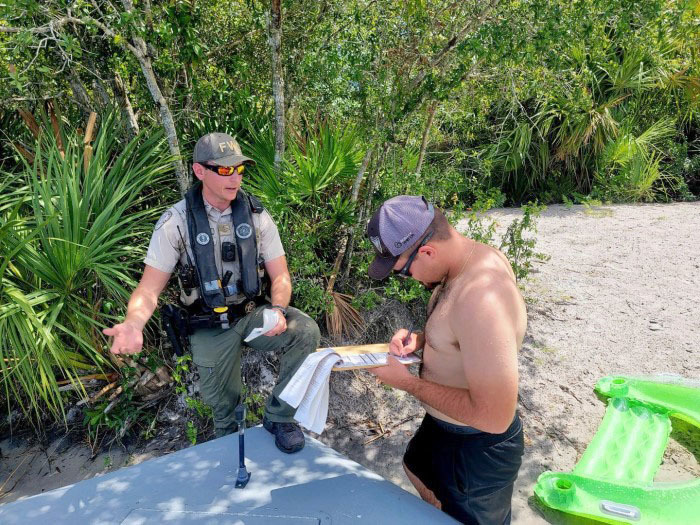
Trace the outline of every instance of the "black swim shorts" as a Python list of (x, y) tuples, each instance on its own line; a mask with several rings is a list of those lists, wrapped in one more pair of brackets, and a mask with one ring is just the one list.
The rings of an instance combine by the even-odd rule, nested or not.
[(435, 495), (442, 505), (442, 510), (462, 523), (486, 525), (496, 525), (509, 524), (511, 519), (511, 500), (514, 483), (521, 465), (524, 448), (522, 424), (517, 413), (508, 430), (501, 434), (491, 434), (457, 426), (435, 419), (427, 413), (416, 434), (409, 443), (404, 458), (404, 463)]

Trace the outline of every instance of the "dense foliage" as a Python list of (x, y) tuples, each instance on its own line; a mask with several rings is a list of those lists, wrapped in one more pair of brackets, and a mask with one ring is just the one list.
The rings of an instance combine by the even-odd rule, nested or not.
[(147, 239), (160, 208), (153, 206), (159, 185), (171, 172), (161, 132), (155, 131), (127, 142), (118, 141), (117, 119), (113, 113), (104, 119), (95, 138), (92, 157), (85, 163), (85, 149), (73, 130), (61, 131), (61, 147), (54, 135), (45, 129), (36, 143), (36, 159), (17, 174), (2, 172), (4, 198), (0, 210), (2, 261), (0, 268), (0, 372), (5, 400), (25, 400), (20, 405), (36, 420), (46, 412), (58, 417), (63, 411), (63, 399), (59, 390), (59, 380), (81, 384), (77, 379), (78, 371), (111, 366), (103, 350), (102, 325), (124, 314), (122, 308), (112, 308), (112, 303), (124, 304), (135, 284), (134, 272), (145, 254), (143, 239)]
[[(323, 121), (332, 128), (352, 125), (362, 146), (375, 149), (372, 167), (385, 173), (377, 187), (384, 194), (428, 186), (447, 200), (454, 191), (469, 204), (475, 186), (499, 187), (512, 204), (534, 199), (556, 202), (593, 193), (598, 198), (629, 201), (687, 198), (698, 192), (698, 109), (700, 102), (698, 51), (700, 8), (695, 0), (622, 0), (449, 2), (346, 0), (342, 2), (311, 1), (302, 3), (283, 2), (283, 66), (287, 128), (290, 139)], [(268, 4), (257, 0), (172, 0), (151, 2), (49, 1), (14, 0), (1, 6), (0, 31), (0, 58), (4, 80), (0, 85), (0, 101), (6, 112), (53, 97), (69, 112), (98, 108), (111, 100), (129, 99), (140, 125), (161, 121), (162, 110), (148, 83), (156, 80), (171, 111), (183, 155), (188, 158), (193, 143), (203, 131), (225, 127), (247, 136), (246, 128), (265, 133), (272, 120), (271, 74), (267, 28)], [(399, 175), (414, 172), (428, 117), (434, 112), (421, 184), (402, 183)], [(143, 58), (133, 46), (140, 37), (147, 47)], [(155, 78), (146, 78), (142, 59), (148, 59)]]

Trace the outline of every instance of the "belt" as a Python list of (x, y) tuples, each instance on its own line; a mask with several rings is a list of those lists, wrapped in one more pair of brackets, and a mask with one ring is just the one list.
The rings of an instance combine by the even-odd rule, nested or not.
[(234, 305), (227, 305), (227, 312), (217, 313), (212, 311), (204, 305), (203, 301), (199, 299), (192, 304), (185, 307), (188, 313), (190, 331), (203, 328), (228, 328), (239, 320), (255, 310), (258, 306), (270, 303), (263, 297), (259, 296), (247, 301)]

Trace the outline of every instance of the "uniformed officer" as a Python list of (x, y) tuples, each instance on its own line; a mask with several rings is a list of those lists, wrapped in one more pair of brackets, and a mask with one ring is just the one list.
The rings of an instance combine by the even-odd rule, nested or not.
[[(142, 279), (130, 298), (125, 321), (103, 331), (114, 338), (110, 352), (131, 354), (142, 351), (143, 328), (157, 306), (158, 298), (176, 268), (181, 288), (180, 300), (190, 314), (190, 344), (194, 362), (199, 369), (201, 391), (205, 402), (212, 407), (217, 438), (237, 431), (234, 414), (241, 393), (241, 342), (254, 328), (263, 326), (264, 310), (272, 309), (277, 317), (276, 327), (245, 344), (256, 350), (281, 352), (279, 380), (266, 403), (263, 425), (274, 435), (277, 448), (289, 454), (304, 447), (304, 436), (293, 417), (295, 410), (277, 397), (307, 355), (318, 347), (320, 336), (316, 323), (304, 313), (289, 306), (292, 287), (285, 255), (276, 225), (258, 201), (240, 188), (245, 167), (255, 162), (242, 155), (238, 143), (226, 133), (210, 133), (199, 139), (194, 149), (193, 170), (198, 182), (188, 191), (187, 196), (164, 213), (155, 226), (146, 257)], [(269, 290), (263, 285), (267, 279)]]

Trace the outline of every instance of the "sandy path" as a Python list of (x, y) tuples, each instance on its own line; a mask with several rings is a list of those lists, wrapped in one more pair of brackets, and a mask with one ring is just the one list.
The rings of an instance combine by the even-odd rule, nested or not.
[[(515, 524), (546, 523), (530, 504), (537, 475), (546, 470), (570, 471), (600, 424), (605, 408), (592, 392), (598, 378), (615, 373), (640, 374), (671, 373), (700, 380), (700, 326), (697, 303), (700, 292), (700, 203), (680, 203), (667, 205), (620, 205), (598, 208), (551, 206), (538, 221), (537, 250), (550, 255), (549, 262), (537, 265), (523, 288), (528, 304), (529, 329), (520, 357), (521, 389), (521, 409), (526, 431), (526, 453), (513, 500), (513, 516)], [(412, 490), (400, 466), (403, 452), (423, 413), (418, 404), (404, 393), (377, 387), (369, 374), (361, 374), (332, 382), (331, 412), (328, 427), (321, 440), (408, 490)], [(12, 480), (22, 479), (0, 503), (66, 484), (173, 450), (173, 446), (150, 445), (149, 449), (110, 457), (110, 467), (101, 456), (87, 463), (81, 456), (83, 447), (74, 446), (64, 454), (49, 454), (50, 459), (38, 457), (36, 467), (22, 464)], [(700, 477), (700, 465), (688, 451), (672, 441), (657, 479), (667, 481)], [(0, 485), (24, 456), (38, 454), (6, 441), (0, 442), (4, 455), (0, 467)], [(501, 231), (519, 214), (519, 210), (494, 210), (490, 215), (499, 221)], [(382, 323), (402, 326), (400, 317), (382, 319)]]

